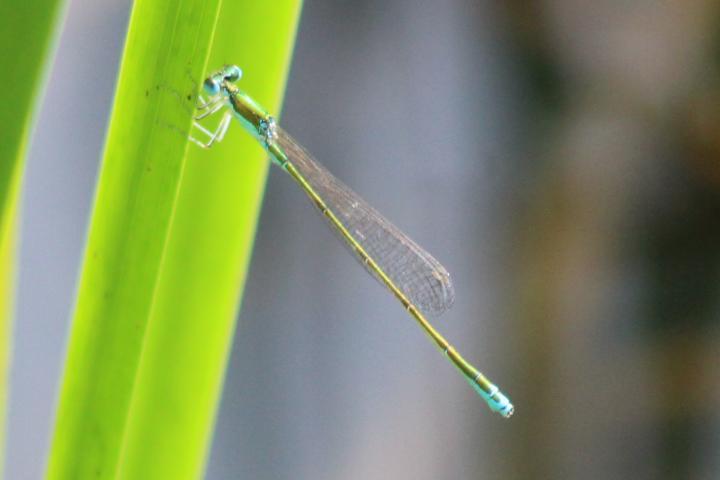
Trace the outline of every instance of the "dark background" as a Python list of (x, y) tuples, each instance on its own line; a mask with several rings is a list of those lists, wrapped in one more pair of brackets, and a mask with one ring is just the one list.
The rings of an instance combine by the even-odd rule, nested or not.
[[(456, 283), (457, 305), (435, 325), (512, 397), (518, 411), (511, 421), (493, 414), (437, 352), (392, 297), (368, 277), (327, 229), (289, 178), (272, 168), (208, 470), (208, 478), (607, 479), (714, 479), (720, 475), (720, 375), (720, 221), (720, 4), (709, 0), (612, 2), (564, 0), (487, 2), (386, 0), (358, 1), (307, 0), (301, 22), (281, 123), (329, 168), (446, 265)], [(24, 188), (19, 296), (12, 363), (7, 479), (41, 479), (88, 217), (129, 9), (129, 2), (75, 0), (70, 3), (30, 153)]]

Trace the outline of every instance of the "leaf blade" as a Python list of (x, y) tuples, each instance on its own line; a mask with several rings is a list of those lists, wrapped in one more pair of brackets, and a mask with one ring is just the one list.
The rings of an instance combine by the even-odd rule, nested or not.
[(220, 0), (138, 0), (133, 8), (96, 195), (67, 356), (47, 474), (47, 478), (114, 478), (125, 433), (127, 415), (158, 275), (181, 177), (192, 112), (190, 107), (179, 100), (185, 94), (192, 96), (195, 87), (189, 79), (202, 77)]
[[(198, 149), (191, 150), (177, 206), (150, 325), (148, 329), (143, 359), (134, 396), (124, 460), (118, 477), (131, 479), (143, 474), (152, 478), (196, 478), (202, 475), (217, 408), (238, 306), (238, 294), (242, 289), (249, 262), (268, 166), (264, 150), (238, 126), (234, 126), (223, 142), (209, 151)], [(242, 85), (273, 112), (280, 109), (301, 2), (294, 0), (283, 0), (268, 4), (264, 2), (225, 2), (219, 18), (209, 67), (211, 71), (225, 63), (237, 62), (246, 71)], [(143, 442), (153, 445), (152, 451), (145, 448)], [(259, 43), (257, 38), (273, 38)]]

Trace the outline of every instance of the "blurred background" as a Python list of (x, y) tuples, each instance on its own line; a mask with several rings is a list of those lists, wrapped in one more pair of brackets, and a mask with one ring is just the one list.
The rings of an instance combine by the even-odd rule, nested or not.
[[(370, 478), (533, 479), (560, 478), (717, 479), (720, 475), (720, 125), (720, 4), (710, 0), (615, 2), (564, 0), (490, 2), (385, 0), (350, 1), (306, 0), (282, 117), (282, 124), (337, 175), (439, 259), (453, 275), (457, 293), (456, 307), (435, 322), (454, 344), (512, 397), (517, 413), (510, 421), (493, 414), (444, 360), (395, 300), (372, 280), (329, 232), (292, 181), (275, 168), (271, 172), (207, 473), (208, 479), (366, 479)], [(71, 0), (30, 152), (24, 187), (19, 295), (15, 325), (6, 478), (41, 479), (92, 196), (130, 7), (128, 0)]]

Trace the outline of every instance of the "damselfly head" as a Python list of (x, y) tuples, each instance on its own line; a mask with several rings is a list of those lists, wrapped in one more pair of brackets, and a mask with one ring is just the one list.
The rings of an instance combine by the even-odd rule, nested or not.
[(233, 65), (227, 65), (223, 68), (224, 78), (227, 81), (234, 82), (239, 80), (242, 75), (242, 71), (239, 66)]
[(205, 80), (203, 85), (206, 92), (211, 95), (216, 95), (221, 92), (223, 82), (234, 82), (240, 79), (242, 75), (242, 71), (238, 66), (232, 65), (226, 65), (220, 70), (212, 74)]
[(203, 86), (207, 94), (212, 96), (217, 95), (220, 91), (220, 82), (217, 74), (214, 74), (205, 79)]

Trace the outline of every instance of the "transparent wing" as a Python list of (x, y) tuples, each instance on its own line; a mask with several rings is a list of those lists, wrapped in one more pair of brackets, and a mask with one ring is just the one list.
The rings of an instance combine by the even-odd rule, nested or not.
[[(449, 273), (438, 261), (415, 243), (321, 165), (287, 133), (278, 127), (277, 132), (277, 142), (300, 173), (319, 195), (357, 241), (412, 303), (426, 314), (438, 316), (451, 307), (454, 300), (454, 292)], [(379, 282), (380, 279), (370, 267), (361, 261), (361, 265)], [(349, 247), (344, 238), (342, 243)], [(348, 249), (357, 257), (353, 249)]]

